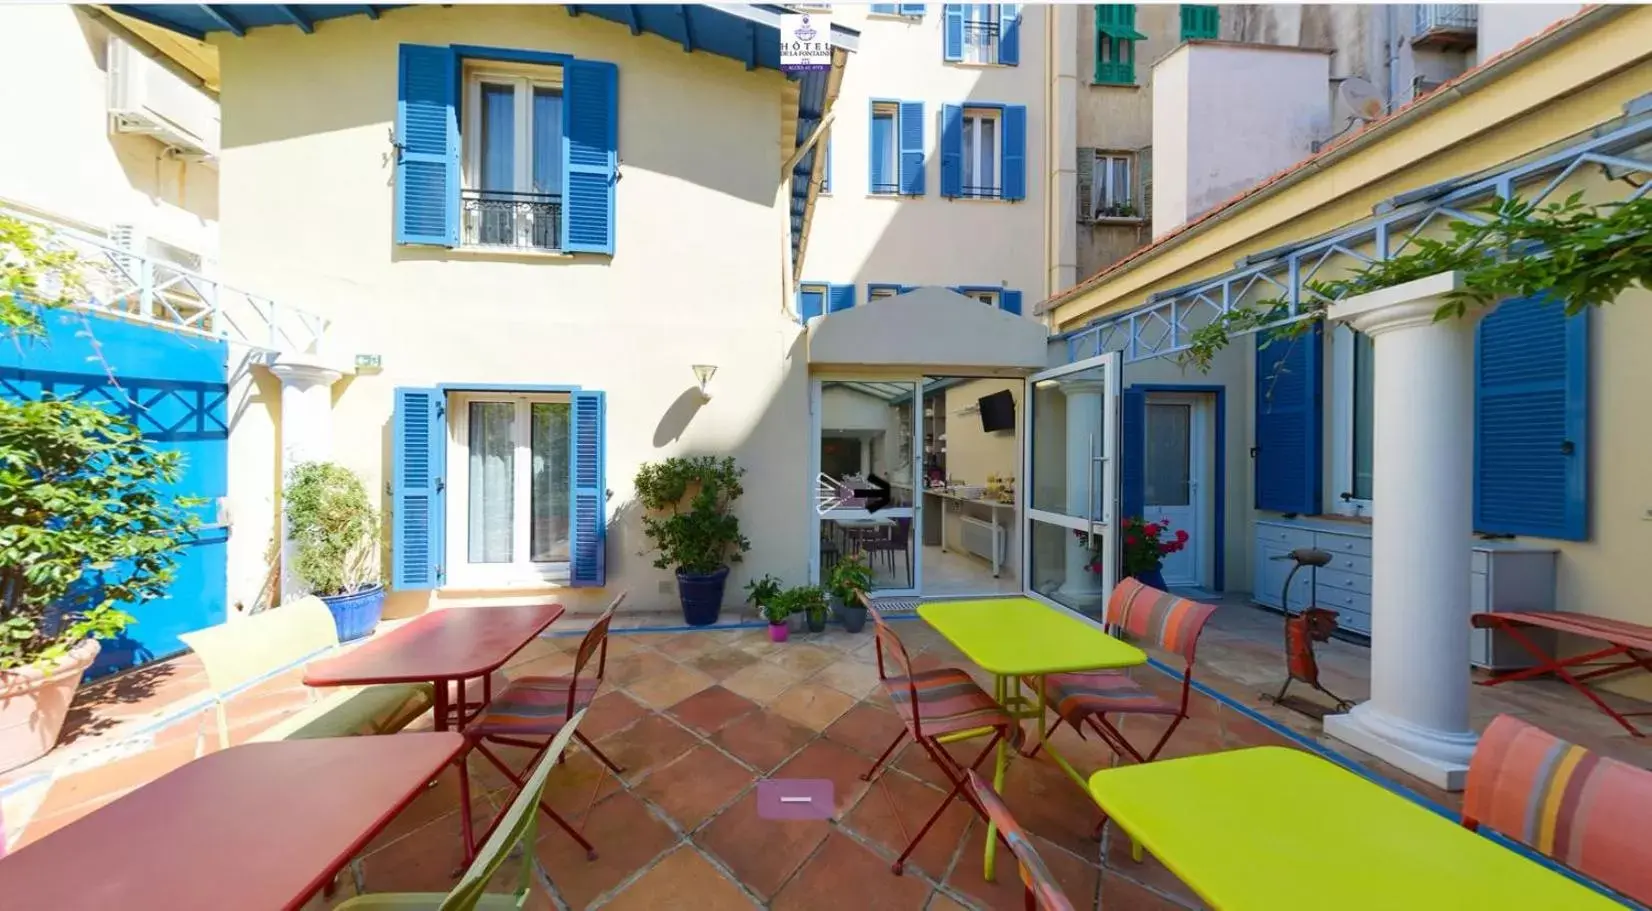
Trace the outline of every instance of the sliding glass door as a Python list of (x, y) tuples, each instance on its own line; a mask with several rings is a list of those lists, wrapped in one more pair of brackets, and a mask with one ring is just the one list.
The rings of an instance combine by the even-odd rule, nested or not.
[(921, 413), (919, 380), (816, 379), (812, 385), (816, 532), (811, 575), (824, 584), (837, 562), (850, 554), (862, 554), (873, 572), (873, 588), (881, 595), (916, 594), (920, 586), (921, 564), (917, 534), (919, 511), (917, 493), (922, 481), (918, 450), (914, 443)]

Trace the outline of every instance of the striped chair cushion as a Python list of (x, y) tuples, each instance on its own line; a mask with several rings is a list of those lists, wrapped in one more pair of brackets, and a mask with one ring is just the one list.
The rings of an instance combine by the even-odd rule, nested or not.
[(1483, 734), (1470, 763), (1464, 799), (1464, 818), (1494, 830), (1599, 881), (1644, 904), (1652, 902), (1652, 865), (1646, 862), (1645, 846), (1652, 842), (1652, 772), (1592, 753), (1511, 716), (1497, 716)]
[(1048, 675), (1044, 680), (1044, 693), (1046, 704), (1054, 707), (1058, 714), (1070, 723), (1075, 723), (1092, 714), (1128, 713), (1174, 715), (1179, 714), (1179, 707), (1161, 699), (1142, 687), (1122, 671), (1100, 671)]
[(970, 769), (967, 774), (973, 792), (989, 818), (994, 822), (1019, 862), (1023, 883), (1036, 898), (1039, 908), (1043, 911), (1073, 911), (1073, 907), (1023, 829), (1012, 816), (999, 795), (980, 773)]
[(917, 721), (923, 735), (927, 737), (988, 727), (1002, 727), (1008, 730), (1013, 742), (1019, 743), (1021, 731), (1018, 722), (964, 671), (954, 668), (939, 668), (915, 673), (910, 677), (891, 677), (881, 681), (899, 715), (909, 728), (914, 727), (912, 691), (908, 687), (909, 681), (916, 690)]
[(1204, 624), (1215, 611), (1215, 606), (1180, 598), (1130, 578), (1120, 581), (1115, 587), (1106, 611), (1106, 623), (1120, 628), (1137, 641), (1150, 643), (1162, 650), (1178, 654), (1191, 661), (1198, 636)]
[[(526, 677), (511, 682), (489, 705), (484, 714), (466, 729), (467, 733), (483, 736), (492, 734), (553, 735), (559, 731), (569, 716), (569, 688), (574, 678), (560, 676), (556, 677)], [(576, 713), (589, 706), (594, 699), (600, 680), (593, 678), (580, 679), (574, 695), (572, 711)]]

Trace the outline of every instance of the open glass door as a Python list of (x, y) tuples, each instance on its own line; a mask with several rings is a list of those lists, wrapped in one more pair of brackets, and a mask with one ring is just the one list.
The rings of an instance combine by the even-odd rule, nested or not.
[(1026, 382), (1025, 503), (1022, 540), (1025, 587), (1028, 596), (1098, 617), (1118, 575), (1118, 408), (1121, 356), (1116, 352), (1032, 375)]
[(814, 464), (816, 531), (811, 576), (824, 584), (838, 560), (851, 553), (863, 554), (873, 574), (873, 589), (881, 595), (917, 594), (922, 572), (917, 536), (918, 512), (916, 493), (921, 483), (919, 446), (914, 445), (921, 413), (919, 380), (888, 380), (822, 379), (813, 381)]

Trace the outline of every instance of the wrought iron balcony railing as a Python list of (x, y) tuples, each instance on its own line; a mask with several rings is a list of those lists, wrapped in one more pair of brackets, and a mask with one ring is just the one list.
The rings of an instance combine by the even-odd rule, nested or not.
[(562, 196), (558, 194), (526, 193), (485, 190), (464, 190), (461, 195), (462, 221), (461, 245), (539, 251), (555, 251), (560, 249), (560, 233), (562, 209)]
[(330, 322), (324, 317), (235, 288), (183, 265), (124, 247), (111, 240), (73, 229), (0, 206), (0, 213), (39, 227), (50, 248), (75, 254), (74, 275), (48, 274), (43, 293), (54, 298), (62, 294), (82, 308), (184, 334), (222, 340), (273, 353), (314, 353)]
[(963, 25), (963, 58), (965, 62), (988, 64), (999, 63), (999, 26), (998, 22), (974, 21), (965, 21)]
[(1437, 42), (1447, 39), (1471, 40), (1477, 31), (1478, 7), (1472, 4), (1419, 4), (1414, 7), (1414, 31), (1412, 40), (1414, 44)]

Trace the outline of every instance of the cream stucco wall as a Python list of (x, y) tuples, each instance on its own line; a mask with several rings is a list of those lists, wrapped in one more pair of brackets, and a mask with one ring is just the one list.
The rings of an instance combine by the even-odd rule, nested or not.
[[(381, 492), (388, 477), (394, 387), (445, 383), (576, 384), (608, 392), (608, 592), (567, 592), (571, 605), (630, 589), (634, 608), (668, 608), (677, 602), (668, 572), (653, 569), (632, 503), (632, 478), (639, 463), (675, 454), (732, 454), (748, 472), (739, 512), (754, 547), (739, 572), (771, 573), (800, 582), (807, 568), (807, 396), (799, 328), (786, 317), (781, 251), (788, 225), (778, 198), (782, 77), (648, 36), (634, 37), (621, 25), (525, 7), (423, 8), (331, 21), (310, 36), (283, 26), (219, 41), (223, 72), (225, 264), (238, 283), (333, 318), (332, 353), (382, 355), (383, 373), (344, 380), (334, 387), (335, 457)], [(396, 246), (392, 240), (393, 186), (391, 135), (397, 96), (397, 46), (402, 42), (527, 48), (615, 62), (619, 69), (620, 182), (616, 200), (616, 255), (607, 257), (511, 258)], [(240, 387), (246, 403), (232, 436), (232, 498), (252, 510), (270, 495), (277, 473), (276, 384), (261, 372)], [(232, 538), (231, 599), (255, 587), (264, 572), (263, 542), (251, 534)], [(694, 391), (693, 363), (719, 366), (703, 405)], [(430, 599), (418, 592), (392, 595), (391, 614), (421, 609)], [(439, 602), (497, 597), (502, 593), (442, 592)], [(514, 589), (511, 597), (543, 596), (542, 589)]]
[(166, 157), (164, 145), (146, 136), (110, 133), (108, 117), (107, 29), (69, 5), (32, 4), (0, 6), (0, 105), (7, 117), (7, 140), (0, 144), (0, 203), (9, 203), (84, 230), (105, 234), (116, 224), (132, 224), (143, 234), (209, 260), (217, 256), (218, 174), (207, 166)]
[[(832, 128), (831, 194), (819, 197), (801, 275), (806, 280), (857, 285), (857, 301), (865, 304), (867, 283), (999, 287), (1023, 291), (1027, 311), (1045, 290), (1045, 247), (1046, 97), (1047, 75), (1043, 58), (1046, 7), (1023, 5), (1019, 66), (962, 65), (943, 61), (941, 6), (930, 5), (921, 21), (870, 15), (868, 6), (839, 6), (833, 12), (833, 23), (861, 30), (860, 48), (845, 73)], [(1027, 195), (1022, 201), (950, 200), (940, 196), (939, 128), (942, 105), (973, 102), (1016, 104), (1027, 106)], [(924, 102), (926, 183), (923, 197), (871, 197), (868, 192), (870, 106), (873, 99)]]

